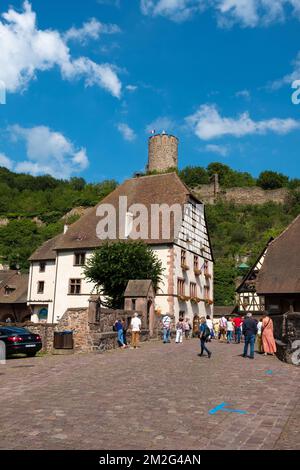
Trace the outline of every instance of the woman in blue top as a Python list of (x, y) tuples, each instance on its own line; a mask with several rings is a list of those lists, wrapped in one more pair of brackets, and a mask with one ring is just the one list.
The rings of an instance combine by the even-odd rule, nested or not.
[(118, 342), (120, 347), (124, 349), (126, 347), (124, 343), (123, 325), (121, 320), (119, 318), (119, 320), (115, 322), (115, 330), (117, 331), (118, 337)]
[(198, 356), (202, 356), (204, 351), (207, 353), (209, 358), (210, 358), (212, 354), (208, 349), (205, 344), (208, 339), (210, 335), (210, 330), (206, 323), (206, 320), (203, 316), (200, 321), (200, 329), (199, 327), (200, 336), (201, 352)]

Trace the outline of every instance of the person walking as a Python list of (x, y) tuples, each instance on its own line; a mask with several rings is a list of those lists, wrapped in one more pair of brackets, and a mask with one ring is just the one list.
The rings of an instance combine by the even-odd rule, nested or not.
[(227, 320), (224, 315), (222, 317), (219, 322), (220, 327), (219, 330), (219, 340), (224, 342), (226, 341), (227, 327)]
[(124, 342), (123, 331), (123, 325), (121, 319), (118, 319), (115, 323), (114, 328), (115, 326), (115, 330), (117, 333), (118, 343), (121, 348), (124, 349), (126, 348), (126, 346)]
[(228, 344), (232, 342), (233, 339), (234, 325), (230, 317), (229, 317), (227, 321), (227, 342)]
[(247, 316), (243, 323), (243, 333), (245, 340), (243, 355), (243, 357), (247, 357), (248, 351), (249, 345), (250, 347), (250, 358), (254, 360), (254, 350), (255, 340), (257, 332), (257, 325), (256, 321), (252, 318), (252, 314), (247, 312)]
[(171, 323), (171, 319), (168, 313), (166, 313), (163, 318), (162, 320), (163, 330), (163, 343), (170, 343)]
[(263, 316), (262, 327), (262, 343), (265, 356), (266, 355), (270, 354), (274, 356), (277, 350), (275, 341), (274, 336), (274, 331), (273, 320), (269, 317), (267, 313), (266, 312)]
[(262, 324), (263, 318), (260, 318), (260, 319), (257, 325), (257, 348), (259, 353), (261, 354), (263, 352), (262, 343)]
[(183, 327), (184, 331), (185, 339), (189, 339), (190, 337), (191, 326), (189, 322), (189, 319), (187, 318), (186, 317), (183, 323)]
[(210, 358), (211, 358), (212, 353), (208, 349), (205, 344), (210, 335), (210, 331), (207, 325), (206, 320), (203, 316), (200, 321), (200, 329), (199, 327), (201, 351), (199, 355), (199, 356), (203, 356), (203, 355), (204, 350), (207, 354), (209, 359)]
[(176, 341), (175, 339), (176, 344), (184, 342), (183, 341), (183, 337), (184, 325), (183, 318), (179, 318), (179, 320), (176, 325)]
[(140, 334), (141, 328), (141, 320), (139, 317), (137, 311), (134, 315), (134, 316), (131, 321), (131, 325), (132, 339), (131, 346), (134, 350), (135, 349), (139, 347)]
[(210, 329), (210, 333), (211, 333), (209, 338), (208, 341), (211, 342), (211, 339), (214, 338), (214, 334), (213, 323), (209, 315), (207, 315), (206, 318), (206, 323), (209, 329)]
[(241, 330), (242, 321), (241, 317), (235, 317), (233, 320), (235, 336), (235, 342), (240, 345), (241, 339), (242, 328)]

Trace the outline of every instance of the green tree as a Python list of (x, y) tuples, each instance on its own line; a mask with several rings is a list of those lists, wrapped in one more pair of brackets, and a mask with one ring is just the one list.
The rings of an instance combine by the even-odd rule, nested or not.
[(71, 188), (77, 191), (79, 191), (83, 190), (86, 184), (86, 183), (84, 179), (85, 178), (73, 177), (70, 180), (69, 185), (70, 183)]
[(288, 185), (289, 179), (288, 177), (280, 173), (279, 173), (272, 171), (265, 171), (261, 173), (260, 173), (259, 177), (257, 181), (257, 185), (266, 190), (271, 189), (278, 189)]
[(88, 280), (96, 285), (99, 293), (107, 298), (106, 306), (112, 308), (123, 308), (123, 297), (127, 284), (129, 280), (146, 279), (151, 279), (156, 289), (160, 281), (163, 270), (161, 262), (149, 246), (142, 242), (138, 241), (121, 241), (114, 243), (106, 242), (98, 249), (88, 261), (85, 270), (85, 274)]
[(235, 304), (235, 288), (236, 290), (235, 281), (238, 273), (233, 260), (224, 259), (220, 259), (215, 265), (214, 272), (214, 287), (215, 291), (214, 296), (215, 304), (221, 306), (227, 306)]
[(208, 173), (205, 168), (197, 166), (187, 166), (179, 172), (179, 175), (182, 180), (185, 184), (191, 188), (193, 188), (203, 184), (208, 184), (210, 180), (209, 177)]

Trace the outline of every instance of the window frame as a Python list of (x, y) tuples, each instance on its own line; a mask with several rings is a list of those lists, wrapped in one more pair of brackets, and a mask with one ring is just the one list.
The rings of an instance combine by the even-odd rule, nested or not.
[(39, 265), (39, 273), (45, 273), (46, 269), (46, 262), (40, 262)]
[[(69, 280), (68, 295), (81, 295), (82, 283), (82, 279), (78, 278), (70, 278)], [(79, 285), (79, 292), (76, 291), (76, 290)], [(74, 287), (74, 292), (72, 292), (72, 288)]]
[(38, 281), (37, 288), (37, 294), (42, 295), (44, 294), (45, 290), (45, 281)]
[(185, 280), (182, 278), (177, 278), (177, 295), (180, 296), (185, 296)]
[[(74, 252), (74, 257), (73, 266), (77, 267), (81, 267), (85, 266), (86, 262), (86, 252)], [(78, 256), (79, 258), (79, 263), (76, 262), (77, 258)], [(84, 260), (82, 263), (82, 256)]]

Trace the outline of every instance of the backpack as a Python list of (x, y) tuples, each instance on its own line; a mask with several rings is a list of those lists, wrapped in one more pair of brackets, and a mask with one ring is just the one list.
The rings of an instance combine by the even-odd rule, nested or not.
[(202, 334), (202, 339), (207, 340), (211, 334), (211, 332), (208, 326), (206, 325), (205, 324), (205, 329), (203, 333)]

